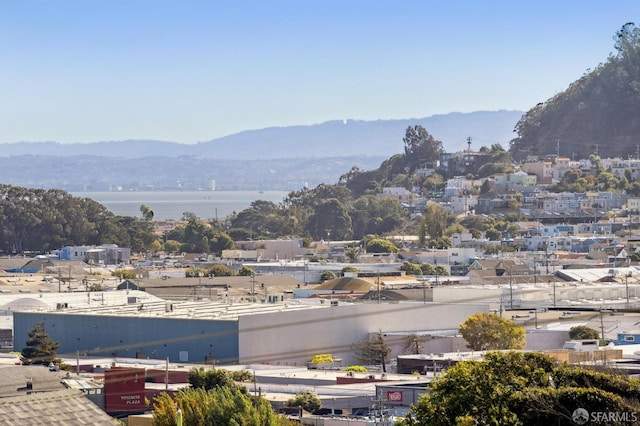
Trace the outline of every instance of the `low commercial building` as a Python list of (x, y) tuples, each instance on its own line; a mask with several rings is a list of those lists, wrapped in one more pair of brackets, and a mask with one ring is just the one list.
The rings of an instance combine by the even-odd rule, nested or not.
[(44, 312), (14, 312), (14, 345), (20, 346), (26, 341), (29, 332), (37, 322), (44, 320), (47, 332), (54, 341), (60, 342), (59, 353), (85, 355), (166, 358), (176, 362), (215, 362), (219, 364), (252, 363), (268, 363), (276, 365), (305, 365), (317, 353), (331, 353), (348, 365), (358, 362), (354, 359), (353, 343), (365, 339), (370, 333), (392, 331), (413, 331), (455, 328), (473, 313), (489, 311), (487, 303), (449, 304), (416, 302), (374, 303), (322, 303), (310, 300), (302, 301), (287, 300), (275, 303), (237, 303), (206, 301), (178, 302), (153, 301), (142, 303), (133, 295), (125, 305), (96, 305), (76, 307), (61, 306), (56, 310)]

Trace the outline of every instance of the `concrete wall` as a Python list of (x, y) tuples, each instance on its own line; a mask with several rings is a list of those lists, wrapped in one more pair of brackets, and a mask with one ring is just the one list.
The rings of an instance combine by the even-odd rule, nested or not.
[(447, 329), (456, 329), (470, 314), (488, 311), (488, 304), (459, 304), (455, 305), (414, 302), (407, 303), (338, 305), (323, 309), (297, 311), (284, 309), (277, 314), (250, 315), (239, 319), (239, 355), (240, 363), (257, 363), (262, 362), (279, 365), (293, 365), (304, 366), (315, 354), (330, 353), (336, 358), (343, 358), (342, 366), (358, 363), (353, 357), (352, 345), (366, 338), (369, 333), (381, 332), (416, 331)]
[(38, 321), (45, 321), (46, 331), (53, 340), (60, 343), (58, 354), (72, 356), (79, 350), (81, 356), (86, 353), (93, 356), (105, 356), (136, 357), (136, 353), (142, 353), (151, 358), (162, 359), (169, 357), (171, 362), (204, 362), (206, 356), (214, 356), (218, 363), (228, 364), (238, 362), (238, 337), (236, 321), (224, 321), (168, 318), (130, 317), (15, 312), (14, 317), (14, 346), (18, 352), (25, 346), (29, 332)]
[(568, 339), (569, 341), (569, 336), (568, 331), (562, 330), (527, 330), (526, 339), (525, 350), (536, 351), (541, 351), (557, 349), (561, 348)]

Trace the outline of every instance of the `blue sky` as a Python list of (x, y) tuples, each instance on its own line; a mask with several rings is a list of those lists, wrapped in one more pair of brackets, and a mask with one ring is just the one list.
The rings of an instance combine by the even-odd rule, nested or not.
[(194, 143), (246, 130), (276, 126), (305, 125), (339, 119), (398, 119), (483, 110), (525, 110), (561, 91), (587, 71), (605, 61), (613, 49), (613, 35), (626, 21), (640, 23), (640, 2), (636, 0), (599, 1), (579, 0), (497, 1), (375, 1), (208, 1), (118, 0), (98, 1), (0, 0), (0, 142), (34, 141), (83, 142), (134, 139), (150, 139)]

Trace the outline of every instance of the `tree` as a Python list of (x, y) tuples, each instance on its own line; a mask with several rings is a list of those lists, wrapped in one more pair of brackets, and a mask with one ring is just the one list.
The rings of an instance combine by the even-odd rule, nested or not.
[(344, 252), (346, 257), (348, 258), (351, 263), (355, 263), (357, 261), (358, 257), (361, 253), (361, 247), (357, 246), (351, 246), (346, 248)]
[(569, 329), (569, 335), (570, 339), (574, 340), (591, 339), (600, 339), (599, 331), (586, 326), (582, 325), (580, 326), (574, 326)]
[(236, 275), (235, 271), (227, 266), (222, 264), (216, 264), (211, 267), (206, 271), (206, 275), (219, 277), (222, 276), (232, 276)]
[(157, 253), (158, 251), (162, 250), (163, 246), (162, 245), (158, 240), (153, 240), (149, 246), (149, 250), (153, 253)]
[(429, 201), (427, 204), (422, 220), (425, 226), (426, 233), (428, 234), (431, 239), (436, 239), (442, 237), (447, 226), (447, 220), (449, 215), (446, 209), (437, 203)]
[(143, 205), (140, 206), (140, 211), (142, 215), (143, 220), (146, 221), (152, 221), (154, 216), (154, 213), (152, 209), (151, 209), (147, 206), (143, 204)]
[(322, 282), (330, 280), (337, 278), (335, 273), (329, 270), (326, 270), (321, 273), (320, 280)]
[(173, 240), (167, 240), (163, 245), (165, 252), (170, 253), (176, 253), (180, 250), (181, 244), (179, 241)]
[(7, 253), (21, 253), (25, 251), (46, 252), (64, 245), (95, 245), (108, 243), (130, 248), (134, 251), (142, 251), (157, 238), (153, 233), (152, 224), (133, 217), (115, 216), (102, 205), (90, 199), (73, 197), (64, 191), (54, 189), (50, 190), (30, 189), (0, 184), (0, 251)]
[(221, 387), (237, 387), (237, 386), (231, 377), (225, 370), (213, 368), (206, 370), (202, 367), (198, 368), (191, 368), (188, 375), (188, 381), (192, 388), (201, 388), (207, 391)]
[(243, 265), (238, 272), (238, 275), (241, 276), (255, 276), (255, 272), (252, 268), (245, 265)]
[(420, 263), (412, 262), (405, 261), (400, 267), (400, 271), (404, 271), (407, 275), (422, 275), (421, 261)]
[(460, 325), (460, 332), (466, 341), (469, 348), (475, 351), (483, 350), (522, 349), (525, 344), (525, 331), (523, 327), (517, 325), (512, 321), (501, 317), (492, 313), (478, 313), (470, 316), (464, 323)]
[(432, 164), (439, 160), (443, 149), (442, 142), (437, 140), (425, 130), (422, 126), (416, 125), (417, 126), (407, 128), (405, 135), (403, 139), (404, 144), (405, 162), (411, 173), (417, 168), (428, 164)]
[(29, 337), (26, 343), (26, 347), (23, 348), (21, 354), (22, 362), (26, 364), (48, 364), (56, 358), (56, 352), (60, 345), (59, 343), (52, 340), (45, 330), (45, 321), (40, 321), (35, 324), (28, 334)]
[(345, 276), (343, 275), (346, 273), (356, 273), (361, 271), (357, 268), (352, 266), (346, 266), (341, 269), (341, 275)]
[(637, 55), (637, 53), (640, 48), (640, 28), (636, 27), (633, 22), (628, 22), (621, 27), (621, 29), (616, 32), (613, 38), (615, 42), (614, 46), (620, 58), (631, 55)]
[(119, 277), (121, 279), (127, 279), (131, 280), (136, 279), (136, 271), (132, 269), (117, 269), (112, 272), (111, 275), (115, 277)]
[(400, 425), (454, 425), (467, 424), (500, 425), (504, 424), (530, 426), (545, 424), (573, 426), (572, 413), (579, 407), (591, 412), (620, 412), (637, 413), (639, 406), (640, 384), (638, 380), (565, 365), (556, 365), (552, 358), (536, 352), (491, 352), (486, 354), (483, 361), (463, 361), (445, 371), (442, 376), (433, 382), (429, 393), (422, 396), (413, 408), (413, 417), (407, 416)]
[(174, 399), (166, 393), (161, 394), (153, 400), (153, 426), (174, 426), (178, 424), (178, 410), (180, 410), (183, 425), (229, 425), (260, 426), (264, 425), (277, 426), (293, 425), (294, 423), (282, 416), (275, 414), (269, 402), (261, 397), (250, 397), (244, 388), (221, 386), (207, 391), (202, 388), (185, 388), (174, 394)]
[(428, 337), (424, 335), (420, 335), (413, 333), (403, 338), (403, 353), (412, 354), (421, 354), (423, 350), (422, 347), (428, 339)]
[(352, 222), (353, 233), (355, 238), (361, 238), (365, 235), (370, 234), (375, 234), (379, 235), (390, 232), (402, 226), (409, 214), (396, 199), (384, 198), (379, 199), (372, 195), (366, 195), (355, 200), (350, 207), (349, 212)]
[(223, 250), (233, 250), (236, 248), (234, 242), (228, 234), (224, 232), (217, 232), (212, 234), (209, 243), (209, 251), (218, 255), (221, 255)]
[(351, 218), (348, 213), (348, 210), (344, 203), (337, 199), (333, 198), (325, 201), (319, 204), (309, 218), (308, 224), (308, 228), (312, 235), (319, 239), (327, 239), (342, 240), (351, 238), (353, 233), (352, 228), (352, 223)]
[(371, 241), (367, 242), (365, 248), (368, 253), (397, 253), (398, 249), (396, 245), (389, 241), (379, 238), (370, 240)]
[(354, 357), (365, 365), (372, 365), (381, 364), (383, 372), (386, 372), (386, 364), (389, 360), (389, 355), (391, 352), (391, 348), (386, 343), (382, 334), (382, 333), (371, 334), (363, 340), (352, 345), (352, 349), (354, 350)]
[(312, 413), (320, 409), (322, 405), (321, 401), (316, 394), (310, 391), (306, 391), (308, 392), (298, 393), (292, 398), (286, 401), (286, 407), (300, 407), (305, 410)]

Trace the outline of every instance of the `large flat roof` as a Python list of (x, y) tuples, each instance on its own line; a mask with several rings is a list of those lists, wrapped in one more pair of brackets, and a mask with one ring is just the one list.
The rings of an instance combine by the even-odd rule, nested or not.
[(126, 301), (119, 303), (102, 304), (97, 300), (90, 304), (77, 305), (66, 308), (50, 310), (44, 309), (36, 309), (41, 312), (46, 311), (53, 313), (79, 315), (129, 317), (144, 318), (161, 318), (221, 320), (237, 320), (240, 316), (277, 312), (325, 308), (329, 306), (315, 302), (291, 301), (275, 303), (226, 303), (222, 301), (201, 301), (169, 302), (153, 297), (143, 297), (146, 293), (138, 291), (130, 292)]

